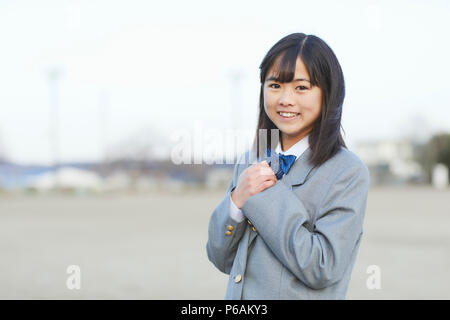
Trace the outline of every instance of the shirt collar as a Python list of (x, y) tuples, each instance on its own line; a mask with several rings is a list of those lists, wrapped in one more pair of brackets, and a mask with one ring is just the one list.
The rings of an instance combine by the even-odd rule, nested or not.
[(292, 146), (287, 150), (286, 151), (282, 151), (281, 149), (281, 145), (280, 140), (275, 150), (276, 153), (280, 153), (286, 155), (292, 155), (296, 156), (296, 160), (300, 157), (309, 146), (309, 135), (307, 135)]

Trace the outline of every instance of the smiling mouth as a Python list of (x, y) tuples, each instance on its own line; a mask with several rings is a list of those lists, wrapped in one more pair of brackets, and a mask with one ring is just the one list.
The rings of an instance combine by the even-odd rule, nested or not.
[(277, 112), (279, 116), (280, 115), (283, 119), (292, 119), (297, 117), (301, 114), (300, 113), (290, 112)]

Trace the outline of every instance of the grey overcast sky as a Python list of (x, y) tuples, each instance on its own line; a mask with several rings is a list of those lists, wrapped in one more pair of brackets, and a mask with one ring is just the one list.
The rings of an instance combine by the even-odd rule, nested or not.
[[(10, 160), (26, 163), (50, 163), (52, 158), (50, 143), (49, 70), (57, 67), (61, 72), (58, 88), (60, 157), (65, 161), (100, 160), (106, 147), (110, 150), (121, 143), (133, 143), (133, 139), (158, 144), (152, 132), (164, 137), (181, 128), (191, 130), (195, 121), (200, 121), (203, 128), (230, 129), (233, 124), (242, 129), (255, 128), (259, 90), (258, 66), (268, 49), (283, 36), (293, 32), (302, 32), (319, 36), (329, 44), (341, 63), (346, 81), (346, 96), (343, 112), (343, 125), (349, 146), (367, 140), (400, 138), (406, 135), (422, 136), (441, 130), (450, 131), (450, 73), (448, 33), (450, 29), (450, 1), (236, 1), (14, 1), (0, 0), (0, 38), (2, 42), (0, 57), (0, 147)], [(234, 119), (231, 112), (233, 105), (241, 109)], [(241, 73), (241, 82), (232, 79), (233, 73)]]

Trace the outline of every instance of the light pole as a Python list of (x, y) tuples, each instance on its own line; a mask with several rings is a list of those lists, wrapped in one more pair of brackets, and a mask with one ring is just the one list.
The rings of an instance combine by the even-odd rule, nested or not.
[(52, 165), (54, 169), (53, 171), (54, 175), (54, 188), (59, 191), (60, 185), (58, 175), (60, 160), (59, 132), (58, 93), (58, 82), (62, 75), (61, 69), (56, 68), (52, 68), (48, 71), (49, 91), (49, 132), (50, 150)]
[(108, 92), (102, 91), (99, 95), (99, 111), (98, 115), (100, 135), (100, 143), (102, 155), (101, 163), (102, 163), (100, 172), (101, 172), (103, 178), (107, 175), (108, 169), (109, 156), (108, 151), (108, 127), (109, 105), (109, 97)]
[(232, 103), (231, 113), (232, 112), (231, 118), (232, 124), (231, 128), (234, 130), (238, 129), (241, 119), (241, 115), (243, 111), (242, 108), (242, 98), (241, 89), (243, 74), (241, 70), (233, 70), (230, 75), (231, 85), (232, 93), (231, 91)]
[(235, 69), (230, 72), (231, 90), (231, 116), (230, 118), (231, 122), (231, 126), (233, 141), (233, 150), (234, 158), (237, 158), (239, 152), (237, 142), (239, 138), (238, 135), (238, 131), (242, 117), (243, 112), (242, 99), (242, 84), (243, 74), (242, 70)]

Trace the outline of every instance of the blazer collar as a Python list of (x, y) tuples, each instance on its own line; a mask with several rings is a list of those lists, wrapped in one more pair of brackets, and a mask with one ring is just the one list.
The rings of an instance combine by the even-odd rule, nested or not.
[(287, 174), (282, 177), (282, 181), (291, 186), (295, 186), (302, 185), (306, 180), (306, 179), (314, 167), (314, 165), (309, 162), (309, 158), (312, 152), (309, 146), (299, 157), (294, 163)]
[(281, 141), (278, 141), (278, 143), (275, 149), (275, 152), (283, 154), (290, 155), (288, 154), (295, 155), (298, 159), (302, 153), (309, 147), (309, 135), (306, 135), (305, 137), (298, 141), (286, 151), (282, 151), (281, 148)]
[[(302, 185), (306, 180), (308, 176), (312, 170), (315, 166), (309, 162), (309, 158), (312, 152), (311, 148), (308, 146), (306, 150), (298, 157), (292, 166), (287, 174), (282, 177), (281, 181), (290, 186), (295, 186)], [(257, 161), (266, 160), (267, 162), (271, 161), (271, 165), (274, 170), (278, 167), (278, 158), (272, 154), (269, 158), (266, 154), (260, 159)], [(249, 166), (250, 164), (246, 165)]]

